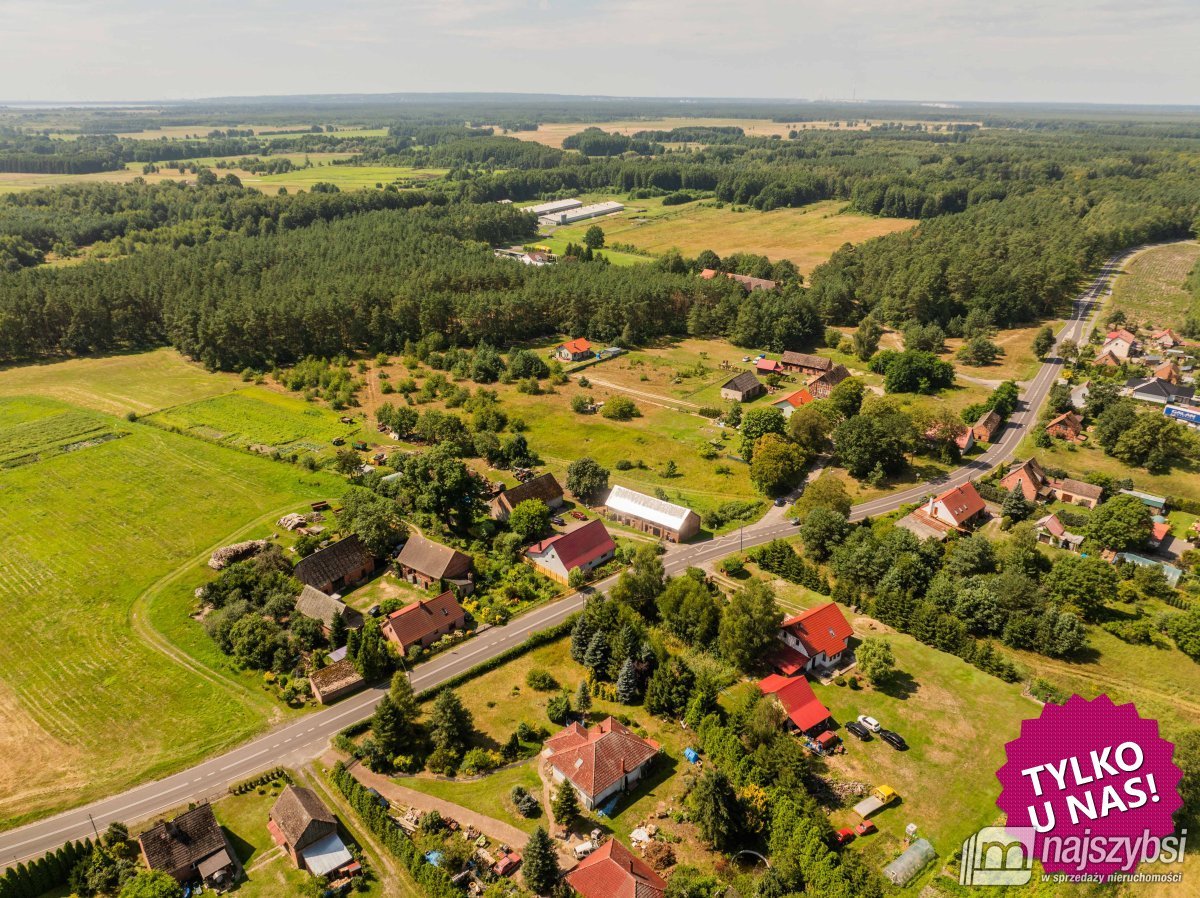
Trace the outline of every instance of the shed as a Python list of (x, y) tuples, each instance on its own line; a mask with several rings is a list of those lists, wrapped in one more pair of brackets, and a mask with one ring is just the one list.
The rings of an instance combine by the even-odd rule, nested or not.
[(724, 400), (744, 402), (756, 398), (765, 392), (765, 387), (752, 372), (747, 371), (739, 374), (723, 384), (720, 389), (720, 397)]
[(928, 840), (922, 838), (916, 840), (909, 848), (884, 868), (883, 873), (893, 884), (903, 887), (913, 880), (936, 856), (936, 852)]
[(331, 594), (363, 580), (374, 570), (375, 560), (356, 534), (351, 535), (302, 559), (294, 569), (294, 577), (304, 584), (311, 586), (324, 593)]

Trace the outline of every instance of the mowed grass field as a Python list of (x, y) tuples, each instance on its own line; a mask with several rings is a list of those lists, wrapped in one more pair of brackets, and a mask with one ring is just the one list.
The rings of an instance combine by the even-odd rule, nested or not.
[(70, 442), (61, 425), (75, 419), (89, 434), (99, 424), (122, 438), (90, 444), (0, 472), (0, 505), (6, 526), (6, 550), (0, 557), (0, 648), (0, 827), (107, 793), (186, 764), (254, 733), (281, 710), (262, 693), (233, 682), (178, 652), (138, 620), (133, 611), (142, 595), (177, 569), (194, 566), (239, 528), (338, 493), (336, 479), (151, 427), (91, 413), (49, 399), (0, 399), (0, 444), (11, 444), (14, 428), (29, 446), (39, 443), (34, 423), (46, 422), (46, 442)]
[(1147, 326), (1180, 328), (1192, 298), (1183, 286), (1189, 273), (1200, 261), (1200, 243), (1191, 240), (1152, 248), (1139, 253), (1127, 264), (1124, 272), (1115, 279), (1110, 309), (1124, 311), (1131, 321)]
[(622, 212), (554, 230), (549, 246), (560, 252), (569, 240), (580, 244), (587, 229), (596, 223), (604, 230), (607, 243), (625, 243), (656, 255), (675, 249), (692, 258), (707, 248), (722, 256), (733, 252), (749, 252), (793, 261), (805, 276), (846, 242), (855, 243), (913, 227), (917, 222), (910, 220), (871, 217), (843, 211), (845, 203), (837, 200), (819, 202), (797, 208), (777, 209), (764, 213), (750, 208), (737, 211), (730, 204), (718, 209), (714, 201), (704, 200), (677, 206), (663, 206), (661, 198), (629, 201), (617, 195), (588, 196), (587, 202), (614, 199), (626, 204)]
[(230, 392), (244, 386), (238, 378), (232, 375), (209, 372), (199, 365), (188, 362), (176, 350), (164, 348), (147, 352), (78, 359), (0, 369), (0, 397), (28, 395), (44, 396), (116, 416), (123, 416), (130, 412), (140, 415)]
[(1158, 495), (1200, 499), (1200, 467), (1194, 463), (1177, 466), (1167, 473), (1152, 474), (1143, 469), (1130, 467), (1103, 452), (1097, 444), (1090, 442), (1079, 445), (1059, 442), (1049, 448), (1037, 448), (1028, 437), (1022, 442), (1016, 457), (1022, 459), (1034, 455), (1043, 465), (1064, 469), (1074, 478), (1083, 479), (1091, 472), (1102, 473), (1118, 479), (1131, 478), (1138, 489)]

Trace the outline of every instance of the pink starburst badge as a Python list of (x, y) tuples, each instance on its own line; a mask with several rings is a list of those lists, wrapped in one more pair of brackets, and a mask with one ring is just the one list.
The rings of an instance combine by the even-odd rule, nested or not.
[(1033, 839), (1033, 856), (1040, 860), (1047, 874), (1060, 873), (1106, 881), (1110, 876), (1133, 872), (1142, 861), (1171, 860), (1165, 852), (1177, 849), (1172, 815), (1183, 804), (1178, 791), (1181, 773), (1172, 760), (1174, 745), (1160, 737), (1157, 721), (1141, 718), (1132, 704), (1116, 705), (1104, 694), (1091, 701), (1074, 694), (1064, 705), (1047, 704), (1039, 718), (1024, 720), (1020, 737), (1006, 744), (1007, 761), (997, 774), (1003, 789), (997, 803), (1007, 816), (1006, 830), (1021, 830)]

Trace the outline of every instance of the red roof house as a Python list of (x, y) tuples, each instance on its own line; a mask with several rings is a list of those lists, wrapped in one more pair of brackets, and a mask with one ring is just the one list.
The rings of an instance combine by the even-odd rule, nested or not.
[(801, 654), (805, 659), (802, 669), (806, 671), (835, 664), (848, 649), (848, 641), (853, 635), (853, 630), (837, 603), (829, 602), (806, 610), (783, 621), (780, 632), (780, 637), (785, 646)]
[(780, 410), (785, 417), (790, 417), (791, 413), (797, 409), (815, 400), (811, 393), (807, 388), (802, 388), (784, 397), (773, 402), (772, 405)]
[(380, 627), (384, 636), (396, 645), (403, 655), (414, 645), (428, 646), (440, 637), (457, 629), (465, 629), (466, 616), (454, 593), (449, 590), (432, 599), (414, 602), (390, 614)]
[(773, 674), (760, 681), (759, 688), (762, 695), (774, 695), (786, 711), (791, 725), (801, 732), (807, 733), (824, 729), (831, 715), (829, 711), (817, 698), (811, 685), (805, 677), (786, 677)]
[(665, 894), (666, 882), (645, 863), (622, 844), (614, 839), (610, 839), (564, 876), (567, 882), (576, 893), (584, 898), (661, 898)]
[(985, 511), (986, 505), (972, 482), (968, 482), (962, 485), (946, 491), (939, 496), (930, 498), (925, 510), (930, 517), (944, 524), (948, 524), (960, 529), (965, 529), (975, 522)]
[(613, 718), (608, 717), (588, 730), (575, 722), (545, 741), (543, 752), (556, 782), (568, 781), (577, 791), (583, 804), (590, 810), (599, 806), (616, 793), (630, 788), (640, 780), (647, 767), (660, 750), (659, 744), (653, 740), (640, 738)]
[(569, 532), (553, 536), (532, 545), (526, 551), (526, 556), (535, 569), (554, 580), (566, 584), (572, 570), (579, 568), (587, 572), (611, 559), (615, 552), (615, 545), (601, 519), (595, 519)]
[(556, 357), (563, 361), (579, 361), (588, 358), (592, 352), (592, 344), (585, 338), (578, 338), (560, 345), (556, 350)]

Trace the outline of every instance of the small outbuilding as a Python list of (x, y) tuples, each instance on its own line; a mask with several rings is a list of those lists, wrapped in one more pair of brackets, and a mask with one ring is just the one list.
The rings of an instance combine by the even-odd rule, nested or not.
[(747, 371), (739, 374), (723, 384), (720, 389), (720, 395), (723, 400), (742, 402), (753, 400), (766, 392), (765, 387), (752, 372)]
[(552, 509), (559, 509), (564, 503), (564, 491), (552, 473), (547, 472), (501, 492), (490, 503), (491, 516), (496, 520), (505, 521), (517, 505), (524, 501), (535, 499), (540, 500)]
[(412, 583), (427, 589), (438, 583), (445, 583), (461, 594), (470, 594), (474, 588), (472, 569), (473, 561), (470, 555), (428, 539), (415, 532), (404, 545), (396, 560), (397, 566), (402, 577)]
[(323, 593), (330, 594), (341, 591), (366, 579), (374, 570), (375, 560), (357, 535), (351, 535), (302, 559), (295, 567), (293, 576), (302, 583), (313, 587)]
[(327, 705), (358, 691), (366, 685), (364, 679), (346, 656), (344, 647), (330, 654), (331, 660), (336, 652), (340, 652), (341, 656), (325, 667), (315, 671), (309, 677), (310, 686), (317, 701), (323, 705)]
[(928, 840), (922, 838), (915, 841), (898, 857), (886, 866), (883, 871), (886, 878), (895, 885), (903, 887), (913, 880), (936, 856), (936, 852)]

